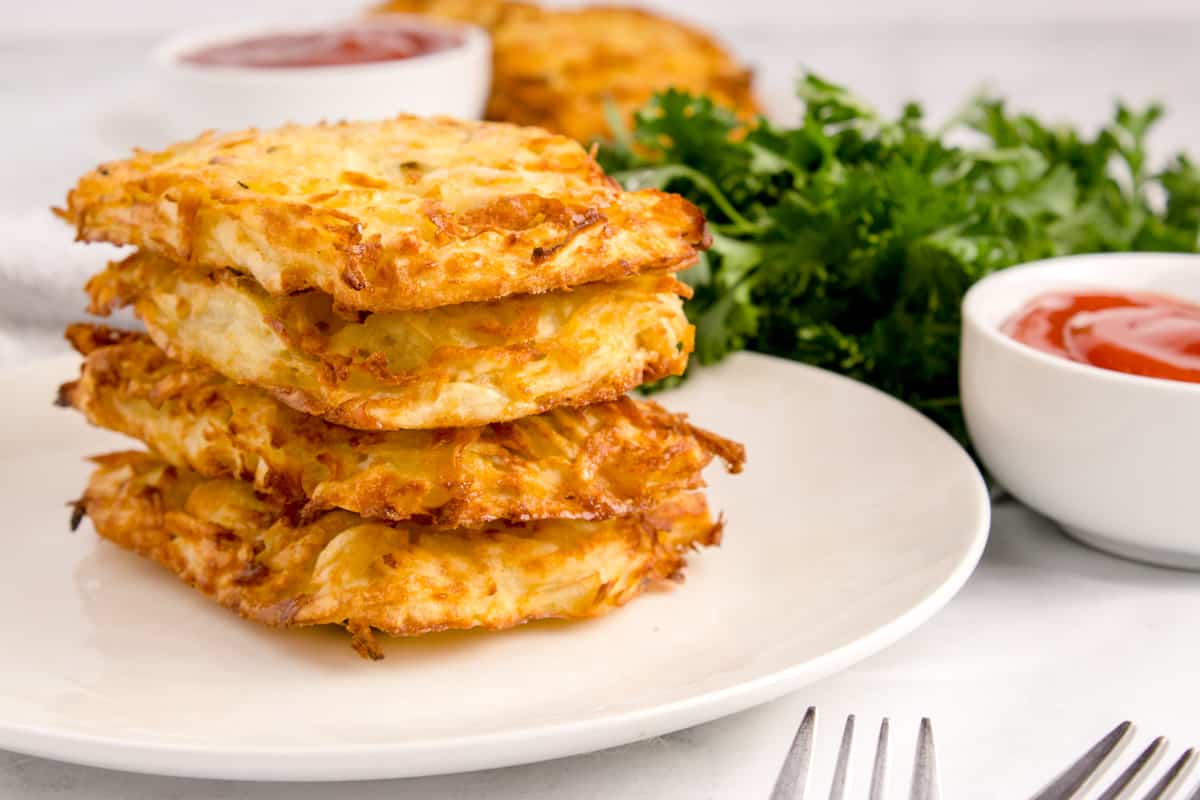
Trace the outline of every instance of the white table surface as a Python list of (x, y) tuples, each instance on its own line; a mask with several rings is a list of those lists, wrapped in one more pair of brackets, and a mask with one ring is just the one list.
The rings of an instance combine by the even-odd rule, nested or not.
[[(403, 781), (290, 785), (197, 781), (117, 773), (0, 752), (0, 798), (179, 798), (477, 798), (765, 798), (797, 722), (808, 704), (820, 707), (817, 781), (827, 783), (843, 716), (855, 712), (859, 721), (858, 772), (865, 774), (875, 729), (882, 715), (892, 718), (894, 786), (906, 783), (917, 723), (926, 714), (934, 719), (944, 798), (1025, 797), (1077, 752), (1122, 718), (1139, 722), (1141, 740), (1166, 733), (1178, 749), (1200, 743), (1200, 576), (1123, 562), (1076, 545), (1039, 517), (1009, 501), (996, 506), (991, 542), (977, 573), (950, 606), (905, 641), (854, 668), (766, 706), (670, 736), (590, 755), (495, 771)], [(1200, 152), (1200, 95), (1193, 86), (1200, 60), (1200, 21), (1126, 21), (1064, 26), (1040, 24), (854, 25), (799, 30), (737, 31), (729, 37), (758, 64), (769, 101), (786, 116), (793, 65), (802, 62), (890, 107), (909, 97), (922, 98), (934, 117), (943, 116), (967, 93), (987, 81), (1024, 107), (1090, 125), (1104, 117), (1116, 93), (1136, 102), (1162, 97), (1172, 110), (1154, 143), (1160, 155), (1185, 146)], [(0, 32), (0, 154), (0, 220), (19, 221), (61, 198), (74, 177), (100, 159), (117, 155), (148, 84), (139, 62), (147, 42), (139, 38), (5, 40)], [(56, 320), (70, 308), (43, 315), (0, 315), (0, 365), (59, 351)], [(0, 296), (17, 291), (0, 279)]]

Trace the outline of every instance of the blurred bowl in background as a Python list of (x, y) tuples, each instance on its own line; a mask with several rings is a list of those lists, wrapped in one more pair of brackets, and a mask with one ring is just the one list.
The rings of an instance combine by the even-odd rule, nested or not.
[[(192, 137), (207, 129), (236, 130), (251, 127), (274, 127), (288, 122), (311, 123), (323, 121), (385, 119), (404, 112), (423, 116), (442, 115), (478, 120), (484, 111), (491, 79), (490, 41), (486, 32), (474, 26), (399, 14), (376, 18), (327, 21), (239, 23), (184, 32), (168, 38), (154, 49), (151, 56), (159, 79), (159, 103), (164, 122), (172, 137)], [(231, 45), (262, 43), (264, 39), (294, 46), (303, 40), (347, 34), (357, 37), (362, 33), (386, 36), (410, 32), (442, 43), (441, 48), (406, 57), (394, 57), (362, 63), (343, 63), (306, 66), (272, 66), (220, 63), (198, 63), (193, 59)], [(357, 41), (350, 41), (347, 49), (352, 57)]]
[(990, 474), (1022, 502), (1057, 521), (1073, 538), (1124, 557), (1167, 566), (1200, 569), (1200, 384), (1158, 379), (1115, 372), (1053, 356), (1010, 338), (1000, 327), (1035, 297), (1047, 291), (1105, 289), (1150, 291), (1200, 303), (1200, 255), (1140, 253), (1072, 256), (1028, 264), (993, 274), (972, 287), (964, 299), (960, 384), (967, 425), (974, 446)]

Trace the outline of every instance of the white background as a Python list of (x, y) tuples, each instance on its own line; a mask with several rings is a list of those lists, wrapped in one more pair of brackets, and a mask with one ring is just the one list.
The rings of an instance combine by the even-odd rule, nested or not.
[[(1131, 20), (1200, 19), (1200, 3), (1190, 0), (847, 0), (836, 2), (815, 0), (658, 0), (647, 4), (678, 15), (718, 26), (806, 26), (836, 24), (958, 23), (980, 23), (1040, 21), (1059, 23)], [(5, 0), (5, 22), (11, 33), (33, 34), (75, 32), (156, 30), (250, 14), (301, 16), (352, 13), (377, 0), (206, 0), (67, 0), (39, 3), (26, 0)], [(579, 3), (550, 0), (545, 5), (571, 6)]]
[[(1200, 578), (1126, 563), (1084, 550), (1027, 510), (1000, 506), (987, 555), (961, 596), (923, 630), (880, 656), (780, 703), (663, 739), (576, 759), (472, 775), (346, 787), (241, 785), (126, 776), (0, 753), (0, 797), (65, 798), (383, 798), (764, 798), (803, 707), (814, 702), (825, 714), (819, 762), (827, 775), (842, 714), (857, 712), (866, 739), (881, 716), (891, 714), (897, 735), (896, 764), (903, 771), (919, 716), (934, 716), (947, 799), (990, 800), (1027, 796), (1042, 779), (1118, 719), (1131, 717), (1143, 724), (1142, 742), (1155, 732), (1173, 736), (1174, 751), (1200, 743)], [(868, 0), (864, 2), (663, 0), (658, 6), (714, 25), (757, 70), (769, 103), (783, 118), (790, 114), (789, 87), (800, 64), (807, 64), (888, 108), (915, 96), (936, 116), (947, 113), (969, 92), (988, 83), (1023, 108), (1088, 126), (1106, 116), (1116, 95), (1138, 102), (1160, 97), (1171, 110), (1154, 141), (1158, 156), (1182, 147), (1200, 153), (1200, 0)], [(349, 13), (361, 6), (347, 0), (210, 0), (131, 2), (5, 0), (0, 6), (0, 219), (0, 287), (0, 300), (16, 291), (3, 283), (5, 260), (44, 252), (57, 227), (42, 219), (46, 206), (60, 200), (75, 175), (135, 143), (120, 122), (138, 110), (148, 82), (141, 58), (158, 31), (235, 17)], [(0, 362), (23, 360), (58, 348), (60, 319), (78, 314), (83, 297), (58, 303), (51, 336), (0, 337)]]

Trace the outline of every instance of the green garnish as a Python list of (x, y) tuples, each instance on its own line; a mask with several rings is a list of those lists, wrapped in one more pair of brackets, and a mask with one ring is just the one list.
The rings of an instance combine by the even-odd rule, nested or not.
[(637, 114), (634, 129), (599, 151), (602, 165), (627, 188), (659, 187), (685, 195), (707, 213), (715, 243), (699, 264), (681, 275), (696, 291), (686, 310), (697, 327), (697, 361), (707, 365), (739, 349), (756, 350), (835, 370), (880, 388), (928, 414), (961, 441), (966, 441), (957, 381), (961, 299), (969, 286), (986, 274), (1020, 262), (1065, 254), (1104, 251), (1196, 251), (1200, 238), (1200, 168), (1178, 155), (1160, 174), (1148, 171), (1145, 135), (1163, 111), (1158, 105), (1137, 112), (1118, 104), (1112, 120), (1093, 137), (1007, 110), (1002, 100), (977, 96), (941, 130), (927, 130), (919, 105), (907, 104), (897, 119), (887, 119), (844, 88), (809, 74), (797, 86), (805, 108), (799, 126), (784, 129), (762, 119), (748, 127), (708, 99), (668, 90)]

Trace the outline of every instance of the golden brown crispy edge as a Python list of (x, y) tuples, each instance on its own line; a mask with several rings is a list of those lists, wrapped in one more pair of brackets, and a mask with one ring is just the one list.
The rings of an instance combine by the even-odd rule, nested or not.
[(383, 657), (372, 631), (409, 636), (450, 629), (503, 629), (544, 618), (581, 618), (601, 615), (629, 601), (651, 583), (679, 576), (687, 550), (720, 542), (721, 523), (711, 520), (702, 495), (681, 495), (644, 514), (598, 522), (551, 520), (514, 526), (494, 525), (478, 530), (457, 530), (410, 524), (371, 523), (347, 512), (330, 512), (303, 526), (289, 521), (280, 507), (258, 497), (247, 482), (205, 479), (190, 471), (179, 470), (146, 453), (124, 452), (97, 457), (97, 468), (77, 505), (102, 537), (165, 566), (185, 582), (250, 620), (278, 627), (336, 624), (349, 629), (356, 651), (369, 658)]

